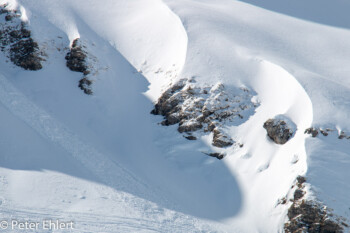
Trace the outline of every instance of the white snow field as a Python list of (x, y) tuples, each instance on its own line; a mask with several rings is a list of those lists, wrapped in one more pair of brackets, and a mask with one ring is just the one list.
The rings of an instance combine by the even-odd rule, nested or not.
[[(9, 8), (19, 9), (23, 20), (27, 21), (34, 38), (46, 54), (42, 69), (38, 71), (26, 71), (12, 64), (2, 53), (0, 63), (0, 222), (13, 220), (34, 222), (49, 219), (75, 222), (75, 229), (68, 232), (207, 232), (260, 233), (283, 232), (289, 205), (278, 205), (279, 200), (285, 197), (292, 198), (292, 187), (298, 175), (305, 175), (308, 183), (308, 198), (317, 199), (333, 210), (334, 214), (350, 219), (350, 139), (338, 139), (341, 130), (350, 135), (350, 26), (349, 5), (347, 1), (319, 1), (330, 10), (325, 15), (316, 1), (286, 5), (276, 1), (194, 0), (0, 0), (0, 4), (9, 3)], [(206, 134), (195, 141), (186, 140), (174, 126), (161, 126), (162, 117), (149, 114), (155, 102), (170, 85), (183, 78), (192, 78), (200, 87), (221, 83), (230, 88), (248, 87), (257, 93), (256, 99), (260, 104), (252, 116), (241, 124), (227, 126), (226, 130), (234, 140), (243, 144), (242, 148), (230, 147), (218, 150), (227, 154), (222, 161), (202, 153), (215, 150)], [(88, 61), (91, 71), (93, 95), (86, 95), (77, 86), (83, 74), (70, 71), (66, 66), (65, 56), (75, 38), (79, 38), (88, 54)], [(266, 120), (282, 114), (294, 122), (297, 130), (293, 138), (284, 145), (277, 145), (268, 138), (263, 125)], [(332, 135), (313, 138), (303, 132), (310, 126), (334, 129)], [(9, 227), (0, 232), (31, 232)], [(40, 227), (32, 232), (51, 232)]]

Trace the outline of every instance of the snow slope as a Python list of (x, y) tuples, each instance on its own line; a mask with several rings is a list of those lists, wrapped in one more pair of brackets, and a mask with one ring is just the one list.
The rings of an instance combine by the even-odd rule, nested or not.
[[(340, 215), (349, 217), (350, 192), (347, 187), (349, 158), (346, 139), (339, 141), (335, 136), (319, 139), (309, 138), (303, 133), (308, 126), (333, 127), (349, 132), (349, 73), (350, 31), (314, 23), (272, 12), (239, 1), (225, 0), (174, 0), (94, 1), (10, 0), (12, 8), (18, 5), (27, 18), (34, 37), (47, 55), (43, 70), (33, 72), (25, 71), (7, 62), (5, 57), (0, 57), (0, 111), (3, 120), (0, 124), (0, 193), (1, 219), (15, 218), (37, 220), (45, 218), (57, 218), (76, 221), (76, 232), (279, 232), (286, 220), (287, 205), (277, 205), (280, 199), (290, 194), (290, 188), (298, 175), (307, 175), (313, 194)], [(221, 161), (204, 155), (203, 151), (216, 150), (208, 142), (208, 135), (194, 142), (185, 140), (176, 130), (175, 126), (164, 127), (158, 124), (162, 119), (149, 114), (154, 102), (167, 87), (181, 78), (192, 78), (200, 85), (214, 85), (220, 82), (229, 87), (248, 87), (257, 92), (260, 106), (244, 124), (226, 127), (230, 135), (245, 147), (222, 149), (228, 155)], [(64, 58), (72, 41), (78, 37), (84, 43), (92, 74), (94, 96), (87, 96), (76, 86), (81, 74), (67, 70)], [(290, 142), (282, 146), (273, 144), (267, 137), (262, 125), (269, 118), (281, 114), (285, 115), (296, 124), (297, 132)], [(315, 22), (347, 28), (331, 18), (326, 22), (311, 18)]]

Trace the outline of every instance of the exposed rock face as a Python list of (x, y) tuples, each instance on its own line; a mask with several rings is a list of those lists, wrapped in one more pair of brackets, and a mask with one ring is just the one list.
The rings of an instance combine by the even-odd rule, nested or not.
[(306, 181), (305, 177), (298, 176), (296, 182), (297, 189), (294, 192), (292, 204), (288, 210), (288, 215), (289, 221), (284, 225), (284, 229), (286, 233), (300, 233), (304, 232), (311, 233), (339, 233), (344, 232), (344, 230), (341, 222), (332, 218), (326, 207), (316, 201), (312, 200), (307, 200), (304, 198), (305, 190), (304, 192), (305, 186), (304, 184)]
[(340, 223), (338, 223), (330, 218), (325, 208), (321, 205), (313, 201), (307, 200), (303, 200), (300, 202), (294, 202), (288, 211), (288, 217), (291, 221), (285, 224), (285, 232), (290, 233), (300, 232), (317, 233), (340, 233), (344, 232), (344, 230)]
[(75, 39), (72, 44), (70, 51), (67, 54), (65, 58), (66, 60), (66, 65), (70, 70), (83, 73), (84, 77), (79, 81), (79, 88), (84, 91), (84, 93), (89, 95), (93, 94), (92, 90), (91, 89), (92, 81), (87, 77), (90, 73), (86, 61), (87, 57), (86, 53), (83, 49), (82, 45), (80, 43), (79, 39)]
[(173, 85), (162, 94), (151, 113), (157, 115), (162, 115), (165, 117), (161, 124), (166, 126), (171, 125), (178, 124), (178, 129), (179, 133), (198, 132), (208, 133), (213, 132), (213, 140), (212, 144), (217, 147), (227, 147), (233, 145), (234, 141), (225, 133), (225, 126), (235, 124), (235, 122), (244, 121), (243, 119), (247, 117), (258, 104), (251, 102), (253, 96), (251, 91), (246, 88), (236, 89), (233, 91), (228, 91), (226, 87), (221, 83), (211, 86), (196, 86), (194, 81), (183, 79)]
[(285, 119), (281, 118), (283, 119), (270, 119), (265, 122), (263, 126), (266, 129), (268, 137), (272, 140), (277, 144), (285, 144), (288, 140), (292, 138), (295, 132), (294, 128), (295, 128), (292, 124), (287, 118)]
[(21, 21), (20, 17), (20, 13), (15, 10), (8, 10), (6, 5), (0, 5), (0, 41), (1, 49), (10, 59), (14, 64), (27, 70), (40, 70), (42, 67), (41, 62), (44, 60), (41, 56), (38, 44), (31, 37), (31, 31), (27, 29), (27, 24)]

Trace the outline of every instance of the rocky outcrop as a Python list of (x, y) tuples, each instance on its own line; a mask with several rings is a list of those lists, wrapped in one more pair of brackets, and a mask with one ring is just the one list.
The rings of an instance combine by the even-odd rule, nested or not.
[[(304, 183), (306, 182), (305, 177), (299, 176), (296, 181), (296, 188), (294, 192), (293, 199), (291, 200), (292, 204), (288, 210), (288, 222), (284, 224), (284, 229), (286, 233), (300, 233), (304, 232), (313, 233), (342, 233), (347, 225), (339, 219), (334, 218), (332, 214), (328, 211), (326, 207), (320, 203), (314, 200), (308, 200), (304, 198), (306, 192)], [(285, 204), (286, 202), (282, 203)]]
[(253, 94), (250, 90), (246, 88), (234, 89), (234, 91), (230, 91), (221, 83), (211, 86), (197, 86), (194, 79), (188, 80), (182, 79), (173, 85), (162, 94), (151, 113), (157, 115), (162, 115), (165, 119), (160, 123), (165, 126), (178, 124), (178, 131), (181, 133), (192, 133), (196, 132), (207, 133), (213, 132), (213, 136), (212, 145), (219, 147), (227, 147), (233, 145), (234, 142), (225, 131), (225, 127), (246, 120), (252, 112), (251, 110), (259, 105), (251, 101)]
[(69, 69), (73, 71), (82, 73), (85, 76), (80, 80), (78, 85), (80, 89), (84, 91), (84, 93), (89, 95), (93, 94), (91, 87), (92, 83), (92, 81), (87, 76), (91, 73), (90, 72), (87, 65), (87, 54), (83, 49), (83, 47), (80, 42), (79, 39), (75, 39), (72, 44), (70, 51), (67, 54), (65, 58), (66, 60), (66, 65)]
[(294, 202), (288, 211), (288, 217), (291, 221), (285, 224), (285, 232), (288, 233), (304, 232), (313, 233), (340, 233), (344, 232), (343, 226), (330, 218), (325, 208), (320, 204), (314, 201), (307, 200), (303, 200), (300, 202)]
[(331, 134), (338, 133), (338, 139), (346, 139), (350, 140), (350, 138), (349, 134), (344, 132), (345, 131), (339, 131), (339, 133), (337, 129), (332, 129), (328, 128), (324, 129), (322, 128), (310, 127), (311, 128), (307, 128), (304, 133), (306, 134), (310, 134), (312, 137), (316, 137), (320, 135), (321, 133), (323, 136), (327, 136)]
[(45, 60), (41, 57), (41, 53), (37, 42), (35, 42), (31, 36), (31, 32), (28, 28), (27, 24), (20, 19), (21, 14), (15, 10), (11, 10), (7, 9), (7, 5), (0, 5), (0, 41), (1, 49), (14, 64), (27, 70), (40, 70), (42, 67), (41, 61)]
[(263, 127), (266, 129), (268, 137), (272, 140), (277, 144), (284, 144), (292, 138), (295, 132), (295, 125), (288, 119), (284, 117), (279, 116), (278, 118), (273, 119), (269, 119), (264, 123)]
[(89, 74), (88, 68), (86, 64), (86, 58), (87, 58), (86, 54), (83, 50), (81, 45), (79, 41), (79, 39), (75, 39), (72, 44), (70, 51), (67, 54), (65, 58), (66, 60), (66, 64), (67, 66), (70, 70), (83, 73), (85, 75)]

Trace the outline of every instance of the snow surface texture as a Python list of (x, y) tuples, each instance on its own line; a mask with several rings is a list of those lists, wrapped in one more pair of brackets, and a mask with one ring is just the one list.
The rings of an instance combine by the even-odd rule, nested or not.
[[(289, 205), (278, 205), (278, 201), (287, 195), (297, 176), (306, 174), (312, 194), (340, 215), (349, 218), (350, 190), (348, 186), (350, 157), (348, 153), (349, 142), (335, 137), (311, 138), (303, 131), (310, 126), (335, 128), (349, 132), (350, 89), (350, 31), (330, 17), (328, 22), (306, 17), (314, 23), (276, 13), (238, 1), (228, 0), (163, 0), (137, 0), (131, 1), (97, 0), (9, 0), (0, 0), (1, 4), (9, 1), (11, 8), (18, 8), (29, 25), (33, 37), (47, 56), (42, 70), (34, 72), (26, 71), (12, 65), (4, 56), (0, 56), (0, 111), (2, 119), (0, 126), (0, 219), (23, 219), (38, 220), (52, 218), (76, 221), (76, 232), (281, 232)], [(195, 80), (202, 87), (223, 83), (229, 90), (246, 86), (258, 93), (253, 101), (261, 104), (254, 114), (242, 124), (228, 126), (227, 133), (244, 147), (213, 148), (210, 136), (204, 135), (196, 141), (187, 141), (177, 131), (176, 125), (165, 127), (157, 124), (162, 118), (149, 114), (155, 102), (165, 89), (182, 78)], [(87, 52), (93, 95), (88, 97), (76, 86), (82, 75), (71, 71), (66, 67), (64, 58), (75, 38), (80, 38)], [(263, 125), (266, 120), (282, 114), (295, 123), (297, 130), (292, 139), (282, 146), (274, 144), (267, 136)], [(227, 155), (220, 161), (202, 152), (217, 151)], [(341, 13), (348, 5), (339, 1), (331, 6)], [(280, 9), (279, 12), (299, 17)]]

